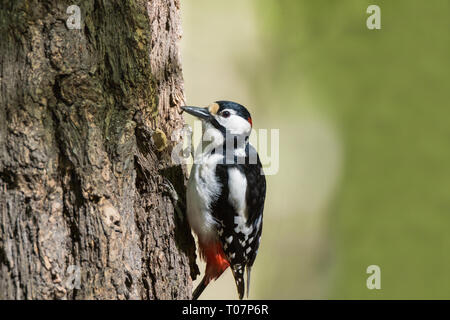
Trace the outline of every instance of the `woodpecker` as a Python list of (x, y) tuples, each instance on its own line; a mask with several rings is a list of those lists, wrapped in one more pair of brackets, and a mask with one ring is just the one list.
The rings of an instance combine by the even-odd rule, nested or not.
[(230, 266), (235, 280), (239, 299), (243, 298), (245, 290), (244, 271), (247, 271), (246, 290), (248, 299), (250, 283), (250, 273), (258, 251), (262, 230), (264, 205), (266, 193), (266, 182), (259, 156), (248, 140), (252, 127), (252, 119), (248, 110), (240, 104), (229, 101), (218, 101), (205, 108), (187, 106), (181, 107), (184, 111), (202, 120), (204, 135), (195, 156), (187, 187), (187, 215), (190, 226), (197, 236), (201, 258), (206, 261), (205, 275), (193, 294), (193, 299), (196, 300), (211, 281), (217, 279)]

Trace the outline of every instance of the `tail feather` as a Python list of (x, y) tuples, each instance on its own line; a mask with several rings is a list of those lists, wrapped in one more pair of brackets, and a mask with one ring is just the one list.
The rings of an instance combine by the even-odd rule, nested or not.
[(246, 294), (247, 300), (249, 295), (250, 282), (251, 266), (247, 266), (246, 270), (247, 272), (247, 287)]
[(201, 282), (200, 282), (196, 288), (193, 293), (192, 300), (197, 300), (202, 293), (206, 287), (207, 285), (206, 276), (204, 276), (204, 277)]
[(243, 272), (245, 267), (239, 264), (235, 265), (234, 265), (232, 270), (236, 285), (240, 301), (241, 300), (242, 300), (244, 295), (245, 289), (245, 285), (244, 281)]

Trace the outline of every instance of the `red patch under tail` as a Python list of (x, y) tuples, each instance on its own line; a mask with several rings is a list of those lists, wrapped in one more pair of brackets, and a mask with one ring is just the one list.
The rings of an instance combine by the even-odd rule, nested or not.
[(230, 265), (230, 264), (223, 250), (220, 242), (217, 242), (205, 245), (200, 244), (202, 258), (206, 261), (207, 264), (205, 272), (205, 276), (204, 280), (206, 285), (212, 280), (217, 279)]

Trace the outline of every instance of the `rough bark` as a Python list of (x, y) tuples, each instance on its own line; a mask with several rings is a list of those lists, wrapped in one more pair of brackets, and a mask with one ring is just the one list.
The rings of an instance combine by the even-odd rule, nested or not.
[[(0, 19), (0, 81), (0, 299), (190, 299), (193, 279), (198, 272), (195, 262), (195, 245), (184, 216), (185, 168), (173, 165), (170, 158), (171, 149), (175, 142), (170, 140), (173, 131), (184, 124), (178, 106), (184, 101), (182, 76), (177, 43), (180, 37), (179, 0), (97, 0), (89, 1), (29, 0), (1, 0)], [(73, 3), (81, 8), (81, 30), (67, 29), (67, 7)]]

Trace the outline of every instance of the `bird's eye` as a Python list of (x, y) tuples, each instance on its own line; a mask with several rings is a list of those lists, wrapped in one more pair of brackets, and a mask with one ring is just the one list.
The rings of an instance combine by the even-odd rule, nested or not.
[(230, 112), (228, 111), (223, 111), (221, 114), (222, 117), (227, 118), (230, 116)]

